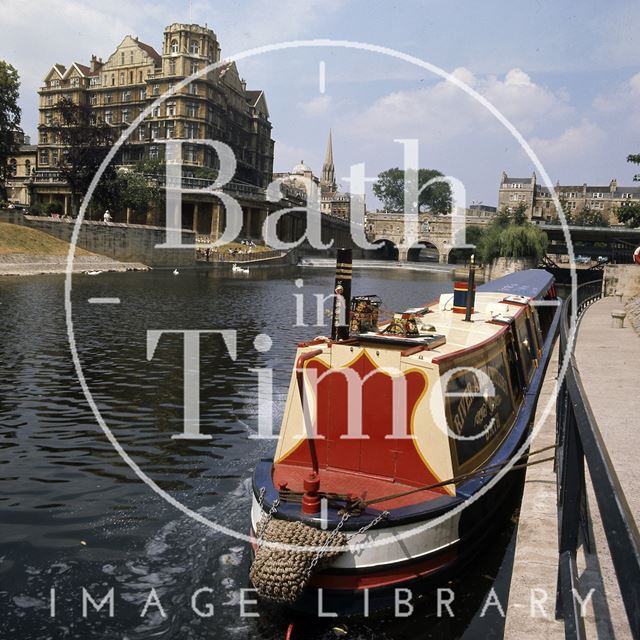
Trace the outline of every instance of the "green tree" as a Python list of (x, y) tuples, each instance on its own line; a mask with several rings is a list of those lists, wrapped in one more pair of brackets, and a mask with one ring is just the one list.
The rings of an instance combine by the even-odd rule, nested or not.
[(608, 218), (600, 211), (592, 209), (588, 206), (585, 205), (575, 216), (573, 220), (573, 224), (580, 226), (607, 227), (609, 226)]
[[(62, 178), (67, 184), (71, 192), (71, 207), (73, 216), (77, 214), (80, 198), (87, 191), (92, 180), (109, 151), (115, 139), (115, 133), (109, 125), (94, 120), (91, 108), (87, 105), (77, 104), (69, 98), (62, 98), (56, 105), (56, 116), (53, 126), (63, 146), (63, 153), (57, 164)], [(100, 206), (108, 207), (113, 198), (113, 186), (116, 176), (115, 166), (111, 162), (104, 172), (93, 194), (93, 201)]]
[(526, 258), (530, 257), (539, 260), (545, 255), (548, 244), (548, 238), (545, 232), (537, 226), (531, 223), (519, 212), (515, 213), (503, 209), (484, 230), (479, 239), (477, 246), (477, 253), (483, 262), (488, 263), (499, 257), (514, 258)]
[(18, 142), (16, 138), (21, 119), (21, 111), (18, 103), (20, 82), (17, 70), (10, 64), (0, 59), (0, 200), (6, 200), (7, 195), (6, 188), (6, 181), (9, 172), (8, 157), (18, 149)]
[(616, 214), (619, 221), (629, 228), (640, 228), (640, 203), (629, 203), (621, 206), (616, 210)]
[[(404, 211), (404, 196), (405, 174), (402, 169), (394, 167), (380, 173), (376, 182), (373, 186), (373, 192), (382, 203), (386, 210), (393, 211)], [(421, 211), (429, 208), (433, 214), (448, 214), (451, 209), (451, 191), (449, 185), (444, 182), (436, 182), (422, 189), (419, 195), (418, 204)], [(418, 169), (418, 176), (419, 187), (422, 187), (435, 178), (444, 176), (440, 171), (429, 169)]]

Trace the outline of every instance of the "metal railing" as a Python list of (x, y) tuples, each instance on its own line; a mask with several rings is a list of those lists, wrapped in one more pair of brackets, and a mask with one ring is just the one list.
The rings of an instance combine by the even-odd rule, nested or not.
[(559, 561), (556, 617), (564, 620), (566, 638), (585, 639), (585, 627), (577, 594), (581, 594), (576, 555), (581, 539), (590, 550), (589, 523), (585, 477), (585, 460), (588, 469), (632, 636), (640, 639), (640, 536), (604, 441), (583, 387), (573, 352), (576, 332), (571, 330), (570, 319), (573, 307), (577, 318), (576, 328), (583, 313), (591, 304), (602, 297), (602, 281), (584, 283), (566, 302), (560, 326), (560, 353), (569, 357), (569, 364), (557, 398), (558, 478)]

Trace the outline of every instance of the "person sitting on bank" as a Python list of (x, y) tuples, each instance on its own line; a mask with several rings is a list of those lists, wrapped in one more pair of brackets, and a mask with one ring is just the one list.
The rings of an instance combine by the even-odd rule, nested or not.
[(108, 224), (109, 223), (112, 221), (112, 217), (108, 209), (106, 210), (105, 211), (103, 217), (103, 221)]

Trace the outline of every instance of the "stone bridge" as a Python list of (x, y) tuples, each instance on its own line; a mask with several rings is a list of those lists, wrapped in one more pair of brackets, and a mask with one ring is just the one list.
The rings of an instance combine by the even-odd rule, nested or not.
[[(381, 245), (380, 251), (388, 257), (402, 262), (419, 260), (420, 253), (424, 250), (432, 255), (437, 255), (438, 262), (447, 264), (459, 250), (455, 248), (452, 236), (452, 215), (434, 215), (426, 213), (420, 213), (418, 222), (417, 243), (411, 248), (402, 247), (405, 243), (405, 212), (392, 213), (384, 212), (373, 212), (366, 215), (366, 232), (369, 242)], [(466, 223), (477, 225), (487, 224), (491, 219), (490, 214), (481, 217), (475, 209), (470, 213), (467, 209)]]

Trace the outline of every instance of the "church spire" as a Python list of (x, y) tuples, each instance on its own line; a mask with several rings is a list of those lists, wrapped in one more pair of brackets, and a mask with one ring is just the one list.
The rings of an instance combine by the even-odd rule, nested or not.
[(335, 192), (337, 190), (337, 186), (335, 178), (335, 169), (333, 159), (332, 136), (331, 130), (330, 128), (325, 159), (322, 170), (322, 179), (321, 179), (323, 190)]

